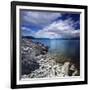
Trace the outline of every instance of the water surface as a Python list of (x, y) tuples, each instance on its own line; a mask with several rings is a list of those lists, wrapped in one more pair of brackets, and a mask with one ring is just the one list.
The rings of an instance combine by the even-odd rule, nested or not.
[(35, 39), (32, 41), (39, 42), (40, 42), (46, 46), (50, 47), (49, 48), (49, 52), (47, 53), (50, 53), (55, 54), (53, 53), (58, 54), (62, 54), (68, 57), (72, 58), (77, 61), (79, 62), (80, 56), (80, 40), (68, 40), (54, 39)]

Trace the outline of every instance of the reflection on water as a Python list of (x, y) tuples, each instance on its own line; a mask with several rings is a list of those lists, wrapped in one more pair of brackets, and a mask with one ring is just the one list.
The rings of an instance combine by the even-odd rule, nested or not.
[(66, 40), (52, 39), (48, 40), (50, 39), (34, 39), (34, 41), (40, 42), (49, 47), (49, 53), (62, 54), (66, 56), (70, 57), (76, 60), (79, 60), (80, 54), (80, 40)]

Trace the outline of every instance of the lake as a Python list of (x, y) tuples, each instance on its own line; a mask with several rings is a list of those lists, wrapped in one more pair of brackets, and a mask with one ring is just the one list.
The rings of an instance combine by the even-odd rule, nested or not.
[(41, 44), (45, 44), (44, 45), (49, 47), (49, 52), (47, 53), (55, 54), (53, 53), (57, 54), (61, 54), (73, 59), (74, 60), (79, 63), (80, 59), (79, 61), (80, 57), (80, 40), (68, 40), (54, 39), (33, 39), (33, 41), (43, 43)]

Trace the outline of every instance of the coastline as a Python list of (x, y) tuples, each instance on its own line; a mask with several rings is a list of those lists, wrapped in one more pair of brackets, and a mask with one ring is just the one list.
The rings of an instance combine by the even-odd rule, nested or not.
[(22, 65), (21, 69), (22, 67), (21, 75), (21, 79), (24, 78), (22, 79), (27, 78), (38, 78), (53, 77), (59, 77), (74, 76), (79, 76), (79, 71), (75, 64), (76, 63), (73, 63), (71, 59), (66, 57), (62, 55), (57, 55), (48, 53), (48, 48), (49, 50), (48, 46), (43, 45), (43, 44), (38, 42), (34, 42), (30, 39), (24, 39), (23, 37), (21, 44), (21, 67)]

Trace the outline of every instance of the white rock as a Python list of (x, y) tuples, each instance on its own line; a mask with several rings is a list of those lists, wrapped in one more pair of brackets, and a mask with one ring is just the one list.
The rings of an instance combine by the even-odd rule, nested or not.
[(69, 70), (69, 68), (70, 62), (65, 62), (63, 66), (62, 65), (61, 73), (62, 73), (67, 76), (68, 76)]
[(70, 70), (75, 70), (75, 65), (72, 64), (70, 68)]
[(76, 69), (74, 73), (72, 73), (72, 76), (75, 76), (78, 72)]

